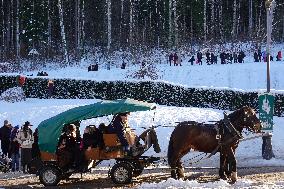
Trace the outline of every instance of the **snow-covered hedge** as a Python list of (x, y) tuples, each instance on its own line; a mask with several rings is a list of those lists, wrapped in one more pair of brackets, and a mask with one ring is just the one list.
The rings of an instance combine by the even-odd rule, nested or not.
[(26, 99), (23, 89), (20, 87), (13, 87), (11, 88), (10, 88), (6, 90), (2, 93), (1, 92), (0, 99), (1, 100), (3, 100), (7, 102), (11, 102), (12, 103), (26, 100)]
[[(131, 98), (143, 100), (150, 102), (154, 102), (161, 105), (180, 106), (184, 106), (212, 108), (227, 110), (234, 110), (246, 105), (258, 109), (258, 96), (257, 92), (247, 92), (228, 90), (207, 89), (197, 88), (187, 88), (162, 82), (142, 81), (138, 82), (120, 81), (101, 81), (99, 82), (91, 80), (58, 79), (57, 79), (54, 79), (54, 91), (53, 98), (75, 98), (88, 99), (92, 98), (111, 99)], [(47, 98), (48, 96), (47, 87), (48, 79), (42, 78), (28, 78), (24, 86), (23, 86), (25, 93), (28, 98)], [(280, 116), (284, 116), (284, 94), (276, 94), (275, 99), (275, 115)], [(16, 86), (16, 78), (11, 76), (0, 76), (0, 93), (8, 87), (12, 85)]]

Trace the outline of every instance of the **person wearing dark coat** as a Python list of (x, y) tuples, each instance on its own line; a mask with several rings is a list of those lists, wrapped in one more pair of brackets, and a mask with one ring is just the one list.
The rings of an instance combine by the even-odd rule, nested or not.
[(255, 62), (259, 62), (258, 56), (257, 52), (254, 52), (254, 60)]
[(226, 54), (223, 52), (220, 53), (221, 64), (226, 64)]
[(202, 65), (202, 52), (199, 51), (197, 54), (197, 61), (199, 65)]
[(191, 64), (192, 66), (195, 60), (194, 56), (192, 56), (191, 59), (190, 58), (188, 62), (192, 63)]
[(121, 69), (125, 69), (126, 67), (126, 63), (124, 61), (121, 66)]
[(38, 144), (38, 128), (36, 128), (34, 134), (33, 132), (34, 141), (32, 145), (32, 158), (40, 158), (40, 150)]
[(258, 58), (259, 62), (261, 62), (262, 56), (262, 54), (261, 49), (258, 49), (258, 53), (256, 54), (258, 54)]
[(233, 55), (234, 63), (238, 63), (238, 56), (236, 52), (234, 52)]
[(210, 64), (210, 52), (208, 50), (205, 55), (206, 55), (206, 61), (209, 66)]
[(11, 160), (12, 158), (11, 164), (12, 172), (17, 171), (19, 171), (19, 167), (20, 151), (20, 145), (17, 140), (16, 138), (19, 130), (19, 126), (18, 125), (14, 127), (11, 132), (10, 141), (9, 153), (11, 154)]
[(87, 126), (85, 129), (83, 136), (83, 149), (94, 148), (98, 147), (99, 143), (99, 141), (100, 137), (98, 132), (99, 132), (97, 128), (94, 126), (95, 127)]
[(7, 154), (9, 158), (10, 157), (9, 148), (10, 142), (10, 138), (12, 127), (12, 125), (7, 121), (9, 120), (5, 120), (4, 123), (4, 124), (0, 129), (0, 134), (1, 146), (2, 154), (3, 156), (7, 156)]
[(173, 60), (173, 56), (172, 52), (169, 56), (169, 59), (170, 67)]
[(83, 158), (83, 154), (80, 149), (81, 138), (78, 136), (77, 127), (75, 124), (69, 124), (65, 126), (67, 127), (64, 133), (60, 136), (57, 149), (57, 154), (60, 156), (62, 152), (68, 152), (69, 156), (69, 158), (68, 162), (65, 162), (64, 168), (70, 168), (70, 172), (74, 171), (75, 168), (77, 170), (83, 167), (80, 166), (84, 164), (82, 164)]
[(126, 130), (130, 128), (127, 122), (127, 117), (128, 113), (122, 113), (115, 115), (115, 116), (111, 124), (109, 125), (108, 130), (109, 133), (116, 133), (124, 150), (127, 151), (131, 150), (130, 149), (130, 144), (129, 144), (127, 139), (125, 135)]

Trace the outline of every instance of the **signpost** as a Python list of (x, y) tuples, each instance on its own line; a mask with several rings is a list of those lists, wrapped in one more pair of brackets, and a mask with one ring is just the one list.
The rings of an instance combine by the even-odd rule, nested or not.
[(273, 129), (273, 122), (274, 104), (274, 96), (268, 93), (266, 93), (264, 94), (259, 96), (259, 119), (261, 120), (262, 124), (262, 130), (268, 131), (272, 131)]
[[(272, 131), (273, 127), (273, 121), (274, 101), (274, 97), (268, 93), (270, 93), (270, 48), (272, 29), (273, 14), (273, 10), (275, 6), (275, 1), (273, 0), (266, 0), (265, 3), (267, 15), (267, 50), (266, 48), (267, 54), (267, 93), (259, 96), (259, 117), (262, 122), (263, 130), (268, 131), (268, 130)], [(266, 135), (268, 136), (263, 136), (262, 153), (262, 157), (268, 160), (275, 156), (274, 155), (272, 149), (272, 140), (271, 142), (272, 135)]]

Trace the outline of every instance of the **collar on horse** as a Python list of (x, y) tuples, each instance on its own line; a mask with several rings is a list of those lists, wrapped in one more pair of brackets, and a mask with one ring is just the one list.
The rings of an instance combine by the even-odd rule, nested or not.
[(230, 121), (230, 120), (226, 112), (224, 112), (224, 119), (220, 121), (223, 122), (225, 126), (229, 132), (229, 133), (233, 135), (233, 137), (228, 140), (224, 141), (222, 141), (222, 134), (220, 134), (221, 125), (220, 122), (218, 125), (216, 122), (216, 126), (215, 128), (217, 132), (216, 138), (218, 141), (218, 145), (211, 153), (208, 157), (209, 158), (213, 155), (215, 155), (220, 147), (239, 141), (242, 137), (243, 138), (241, 134), (234, 126)]

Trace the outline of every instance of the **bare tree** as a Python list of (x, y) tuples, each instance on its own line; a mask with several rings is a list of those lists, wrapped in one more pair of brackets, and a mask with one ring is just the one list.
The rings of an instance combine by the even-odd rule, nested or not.
[(80, 0), (75, 0), (75, 53), (76, 61), (78, 62), (80, 59), (80, 31)]
[[(207, 13), (207, 0), (204, 0), (204, 12), (203, 10), (204, 16), (203, 14), (204, 20), (204, 26), (203, 24), (204, 30), (204, 41), (207, 41), (207, 17), (206, 19)], [(191, 17), (191, 21), (192, 23), (192, 19)], [(192, 14), (192, 10), (191, 13)], [(192, 17), (192, 15), (190, 16)]]
[(219, 10), (218, 15), (219, 13), (219, 19), (218, 17), (219, 21), (219, 31), (221, 40), (224, 41), (223, 26), (223, 11), (222, 0), (218, 0), (218, 6), (217, 6)]
[(107, 49), (109, 53), (111, 46), (111, 39), (112, 41), (111, 36), (111, 0), (107, 0), (107, 24), (108, 22), (107, 27), (107, 34), (108, 38), (107, 43)]
[(121, 0), (121, 4), (120, 15), (120, 19), (119, 32), (120, 40), (119, 38), (119, 43), (121, 43), (122, 37), (122, 28), (124, 24), (124, 18), (123, 17), (124, 13), (123, 15), (124, 11), (124, 0)]
[(130, 13), (129, 28), (129, 44), (131, 48), (133, 45), (133, 26), (134, 28), (133, 23), (133, 8), (134, 10), (133, 4), (133, 0), (130, 0)]
[(1, 3), (1, 9), (2, 21), (1, 19), (2, 25), (2, 35), (1, 48), (2, 46), (1, 51), (1, 57), (3, 61), (6, 57), (6, 51), (5, 38), (6, 34), (5, 30), (6, 32), (5, 21), (4, 6), (4, 0), (2, 0)]
[(81, 51), (85, 52), (85, 45), (84, 47), (85, 39), (85, 17), (86, 19), (85, 14), (85, 0), (82, 0), (82, 14), (81, 12), (82, 16), (82, 20), (81, 31)]
[(233, 7), (233, 21), (232, 32), (231, 33), (234, 38), (236, 37), (236, 27), (237, 23), (236, 25), (237, 19), (237, 7), (236, 0), (234, 0)]
[(177, 1), (175, 0), (173, 0), (173, 4), (174, 18), (174, 28), (175, 26), (174, 35), (174, 46), (177, 47), (178, 45), (178, 34), (179, 30), (178, 23), (177, 6)]
[(168, 46), (171, 47), (172, 45), (172, 36), (173, 32), (172, 17), (172, 0), (169, 0), (169, 10), (168, 8), (169, 14), (169, 26), (168, 41)]
[(62, 0), (58, 0), (58, 5), (59, 13), (60, 21), (61, 35), (63, 48), (64, 52), (64, 57), (66, 65), (67, 64), (69, 63), (69, 59), (67, 47), (67, 44), (65, 32), (64, 22), (63, 13), (63, 5), (61, 1)]
[(239, 29), (240, 25), (240, 21), (241, 17), (240, 13), (241, 1), (239, 1), (238, 4), (238, 10), (237, 8), (238, 12), (237, 24), (236, 29), (236, 34), (238, 35), (240, 30)]
[(19, 0), (16, 0), (16, 57), (18, 65), (20, 64), (20, 37), (19, 39), (20, 34), (20, 30), (19, 26), (20, 28), (19, 11), (20, 7)]
[(253, 24), (253, 16), (252, 11), (253, 5), (252, 0), (249, 0), (249, 32), (250, 38), (252, 36)]
[(52, 39), (51, 34), (51, 15), (50, 17), (51, 11), (51, 7), (50, 0), (48, 0), (47, 3), (47, 10), (48, 24), (48, 28), (47, 43), (47, 52), (48, 50), (47, 55), (47, 57), (50, 58), (51, 46)]

